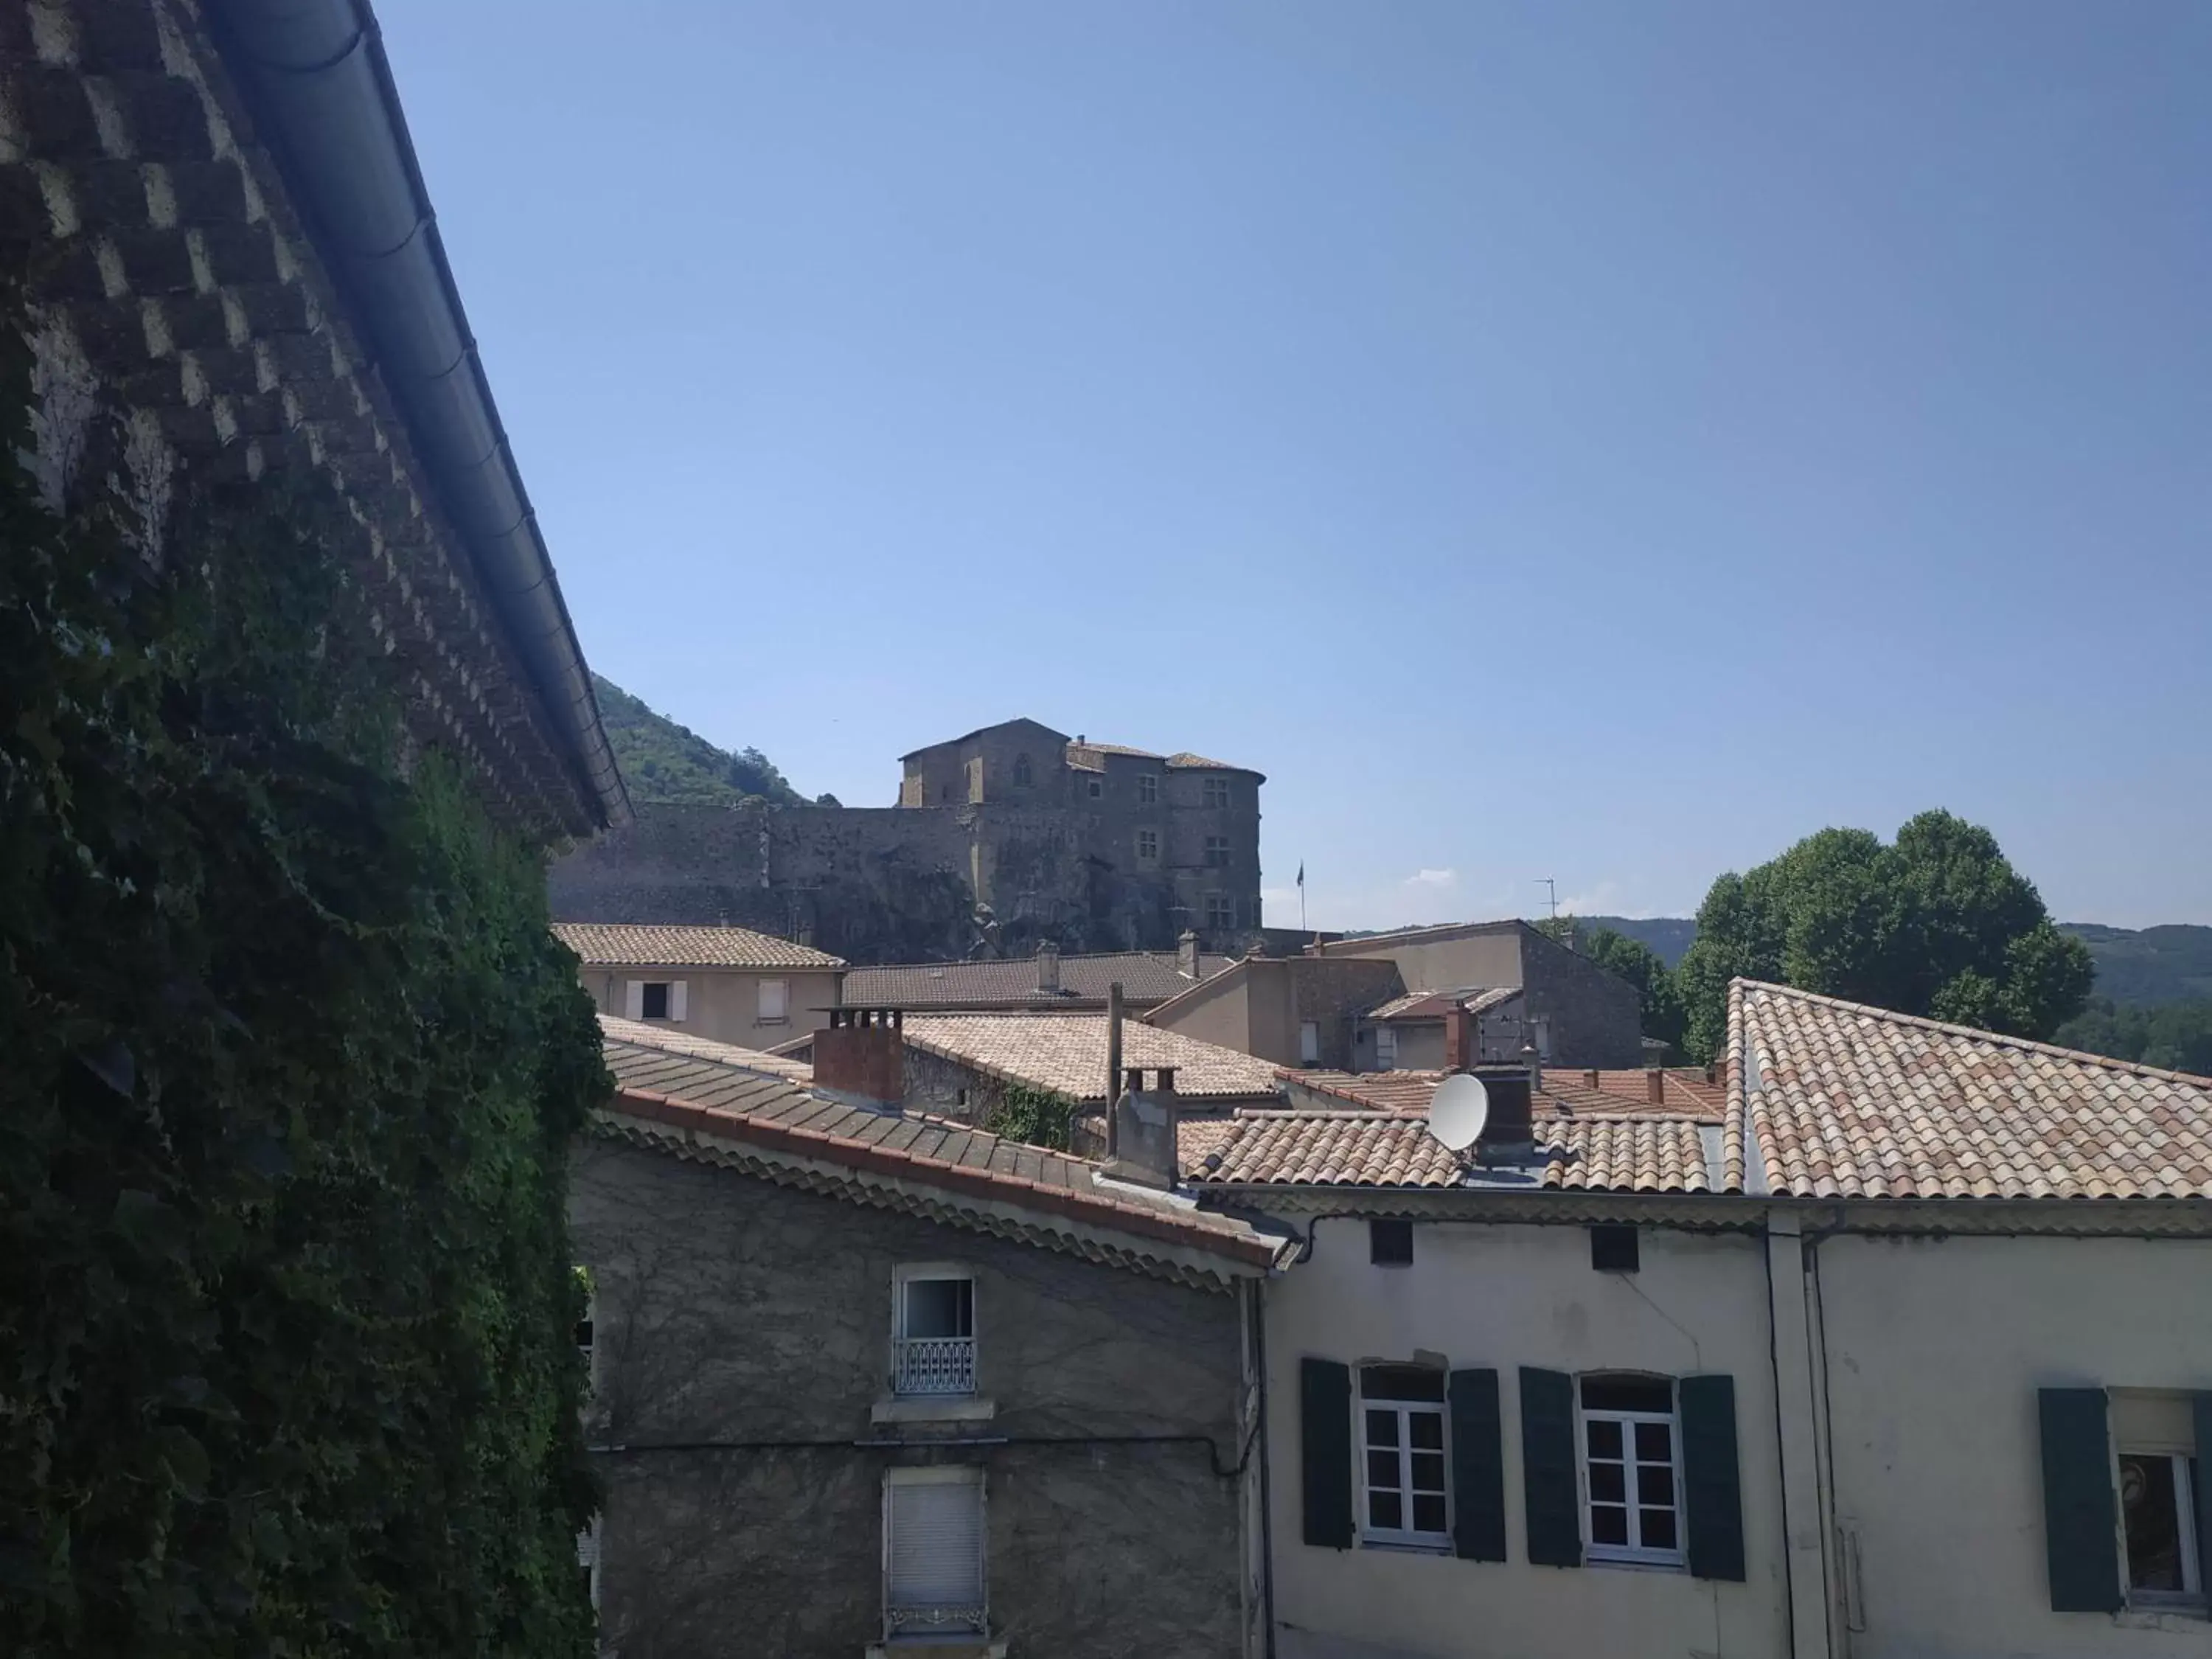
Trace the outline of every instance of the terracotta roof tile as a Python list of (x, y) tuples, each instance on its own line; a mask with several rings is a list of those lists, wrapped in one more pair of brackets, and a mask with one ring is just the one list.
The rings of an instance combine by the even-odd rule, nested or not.
[(811, 1082), (813, 1071), (810, 1064), (753, 1049), (694, 1036), (673, 1028), (647, 1024), (604, 1013), (598, 1017), (604, 1038), (653, 1048), (670, 1056), (690, 1056), (793, 1081)]
[(554, 922), (551, 931), (588, 965), (683, 968), (737, 967), (842, 968), (843, 959), (781, 939), (739, 927)]
[[(1191, 1119), (1182, 1125), (1180, 1146), (1186, 1179), (1200, 1185), (1310, 1185), (1447, 1188), (1461, 1187), (1468, 1168), (1461, 1157), (1435, 1140), (1420, 1119), (1384, 1113), (1249, 1110), (1226, 1119)], [(1681, 1119), (1624, 1118), (1539, 1118), (1533, 1127), (1543, 1188), (1553, 1190), (1705, 1194), (1711, 1189), (1699, 1126)]]
[[(1101, 1013), (908, 1014), (902, 1024), (907, 1045), (1080, 1102), (1105, 1100), (1107, 1021)], [(1194, 1099), (1256, 1100), (1279, 1097), (1277, 1066), (1268, 1061), (1139, 1022), (1123, 1023), (1123, 1066), (1175, 1066), (1176, 1091)]]
[[(1592, 1115), (1672, 1118), (1718, 1123), (1725, 1109), (1718, 1086), (1705, 1083), (1701, 1071), (1692, 1073), (1698, 1081), (1695, 1091), (1669, 1077), (1667, 1097), (1656, 1105), (1649, 1100), (1645, 1073), (1640, 1070), (1600, 1073), (1607, 1086), (1591, 1087), (1585, 1071), (1548, 1069), (1542, 1073), (1542, 1089), (1531, 1103), (1534, 1115)], [(1310, 1091), (1349, 1105), (1384, 1112), (1424, 1114), (1443, 1072), (1411, 1069), (1360, 1073), (1300, 1070), (1283, 1073), (1291, 1091)]]
[[(946, 1188), (954, 1196), (991, 1196), (1038, 1213), (1042, 1227), (1071, 1221), (1211, 1252), (1257, 1269), (1275, 1261), (1283, 1242), (1243, 1220), (1117, 1185), (1101, 1185), (1093, 1163), (997, 1137), (950, 1121), (840, 1100), (813, 1092), (797, 1082), (747, 1071), (695, 1053), (672, 1053), (610, 1031), (602, 1048), (618, 1093), (604, 1116), (650, 1134), (699, 1133), (751, 1145), (769, 1153), (841, 1165), (854, 1173)], [(708, 1105), (734, 1084), (740, 1086), (742, 1104)], [(665, 1035), (657, 1027), (634, 1028), (658, 1041)]]
[(1844, 1002), (1772, 985), (1740, 981), (1731, 987), (1729, 1118), (1723, 1138), (1729, 1184), (1810, 1198), (2212, 1198), (2212, 1081)]

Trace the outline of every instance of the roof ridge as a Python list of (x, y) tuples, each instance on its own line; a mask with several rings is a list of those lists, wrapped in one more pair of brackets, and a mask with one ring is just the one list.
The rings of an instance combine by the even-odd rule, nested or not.
[(2035, 1040), (1896, 1011), (1769, 981), (1739, 977), (1731, 981), (1732, 1002), (1735, 990), (1771, 993), (1893, 1023), (2093, 1065), (2141, 1077), (2179, 1083), (2202, 1089), (2212, 1089), (2212, 1077), (2156, 1067)]

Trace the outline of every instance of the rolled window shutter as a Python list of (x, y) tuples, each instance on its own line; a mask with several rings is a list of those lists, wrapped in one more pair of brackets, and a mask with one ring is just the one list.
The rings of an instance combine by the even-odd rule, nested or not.
[(644, 981), (633, 979), (625, 982), (624, 1017), (633, 1020), (641, 1020), (643, 1017)]
[(890, 1486), (890, 1580), (893, 1607), (901, 1610), (972, 1611), (982, 1607), (982, 1484), (963, 1481), (956, 1483), (899, 1484)]
[(1303, 1466), (1303, 1539), (1307, 1545), (1340, 1549), (1350, 1548), (1353, 1535), (1350, 1370), (1346, 1364), (1310, 1357), (1301, 1359), (1301, 1432)]
[(1528, 1559), (1534, 1565), (1579, 1567), (1583, 1561), (1573, 1378), (1565, 1373), (1522, 1367), (1519, 1371), (1525, 1512)]
[(2100, 1389), (2045, 1389), (2039, 1395), (2050, 1602), (2054, 1611), (2109, 1613), (2122, 1607), (2106, 1395)]
[(687, 995), (688, 985), (686, 981), (678, 981), (671, 983), (669, 993), (669, 1004), (670, 1018), (673, 1023), (682, 1023), (686, 1019), (688, 999)]
[(2192, 1401), (2196, 1456), (2195, 1498), (2197, 1508), (2197, 1541), (2200, 1561), (2199, 1585), (2212, 1591), (2212, 1393), (2197, 1393)]
[(1744, 1582), (1746, 1572), (1735, 1410), (1732, 1376), (1710, 1375), (1682, 1377), (1678, 1385), (1686, 1515), (1686, 1551), (1690, 1572), (1700, 1578)]
[(1447, 1384), (1452, 1440), (1452, 1480), (1455, 1510), (1453, 1532), (1455, 1554), (1465, 1559), (1503, 1562), (1507, 1559), (1498, 1374), (1492, 1369), (1452, 1370)]

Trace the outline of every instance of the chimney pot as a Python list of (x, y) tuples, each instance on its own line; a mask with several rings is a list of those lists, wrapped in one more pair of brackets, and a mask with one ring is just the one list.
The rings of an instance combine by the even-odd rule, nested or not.
[(1157, 1067), (1159, 1087), (1148, 1093), (1140, 1088), (1142, 1068), (1129, 1069), (1130, 1088), (1112, 1106), (1114, 1151), (1103, 1171), (1109, 1177), (1164, 1190), (1173, 1190), (1178, 1180), (1178, 1125), (1182, 1108), (1173, 1089), (1173, 1067)]
[(893, 1105), (902, 1103), (904, 1092), (902, 1016), (893, 1010), (844, 1008), (831, 1011), (831, 1024), (815, 1032), (813, 1048), (814, 1082), (820, 1088)]

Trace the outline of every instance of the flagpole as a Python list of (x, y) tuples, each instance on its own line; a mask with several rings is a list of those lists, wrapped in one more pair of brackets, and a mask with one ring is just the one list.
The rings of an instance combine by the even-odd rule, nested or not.
[(1301, 910), (1300, 933), (1307, 932), (1305, 880), (1303, 860), (1298, 869), (1297, 884)]

